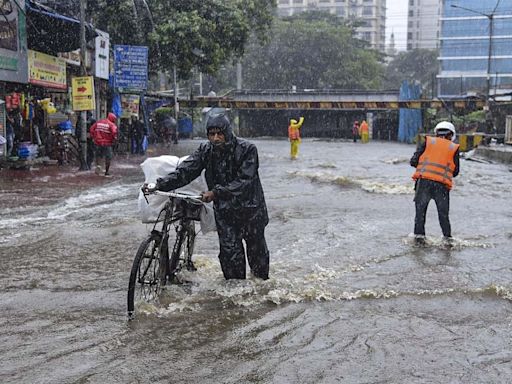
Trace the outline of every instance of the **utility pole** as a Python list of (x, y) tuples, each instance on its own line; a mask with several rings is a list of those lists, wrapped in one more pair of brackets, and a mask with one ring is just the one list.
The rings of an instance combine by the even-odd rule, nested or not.
[(242, 88), (242, 64), (240, 58), (237, 62), (236, 67), (236, 78), (237, 80), (236, 84), (236, 88), (237, 90), (241, 90)]
[[(81, 75), (86, 77), (86, 64), (85, 60), (86, 52), (86, 33), (85, 26), (86, 0), (80, 0), (80, 51)], [(81, 151), (80, 158), (80, 170), (84, 171), (89, 169), (87, 158), (87, 132), (86, 115), (86, 111), (81, 111), (80, 114), (80, 127), (81, 125), (80, 144)]]
[(177, 78), (177, 71), (176, 64), (174, 64), (173, 69), (173, 77), (174, 97), (174, 111), (176, 122), (178, 121), (178, 113), (179, 109), (178, 104), (178, 98), (177, 91), (178, 93)]

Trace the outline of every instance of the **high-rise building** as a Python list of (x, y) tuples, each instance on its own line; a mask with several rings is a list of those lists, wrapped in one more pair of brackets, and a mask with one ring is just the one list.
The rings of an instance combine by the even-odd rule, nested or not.
[(386, 7), (386, 0), (278, 0), (278, 16), (291, 16), (300, 12), (311, 10), (323, 10), (347, 19), (353, 20), (358, 19), (362, 21), (362, 25), (356, 29), (357, 37), (368, 42), (372, 48), (385, 52), (385, 29)]
[(485, 97), (512, 92), (512, 9), (510, 1), (484, 0), (444, 0), (441, 22), (440, 53), (440, 72), (438, 76), (438, 97), (480, 96)]
[(408, 0), (408, 14), (407, 37), (407, 50), (418, 49), (435, 49), (439, 47), (440, 27), (440, 21), (442, 6), (442, 0)]

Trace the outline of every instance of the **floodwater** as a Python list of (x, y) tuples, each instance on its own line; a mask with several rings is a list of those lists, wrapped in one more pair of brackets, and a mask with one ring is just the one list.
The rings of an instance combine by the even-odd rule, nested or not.
[[(3, 200), (0, 221), (0, 383), (510, 383), (512, 375), (512, 200), (512, 175), (507, 166), (461, 159), (461, 173), (451, 194), (451, 218), (455, 247), (444, 246), (433, 201), (427, 217), (427, 247), (412, 246), (414, 207), (409, 159), (415, 146), (392, 143), (356, 144), (338, 141), (303, 140), (298, 161), (288, 159), (289, 145), (285, 140), (253, 140), (259, 148), (261, 177), (271, 218), (266, 235), (271, 254), (270, 280), (225, 281), (220, 271), (216, 233), (198, 236), (195, 260), (198, 270), (188, 277), (194, 284), (166, 290), (160, 304), (138, 308), (142, 313), (133, 321), (126, 321), (126, 292), (130, 268), (137, 246), (151, 228), (140, 223), (136, 210), (138, 187), (144, 180), (135, 160), (115, 159), (112, 172), (118, 176), (99, 182), (93, 177), (59, 175), (20, 177), (0, 175)], [(178, 156), (198, 146), (197, 140), (180, 142)]]

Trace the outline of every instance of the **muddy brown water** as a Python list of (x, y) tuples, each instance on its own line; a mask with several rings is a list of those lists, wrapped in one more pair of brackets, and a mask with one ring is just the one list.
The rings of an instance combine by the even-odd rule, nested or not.
[[(195, 258), (198, 271), (187, 277), (193, 284), (167, 289), (158, 305), (139, 306), (139, 317), (129, 323), (126, 318), (126, 291), (130, 267), (137, 247), (150, 228), (140, 222), (137, 212), (137, 191), (144, 178), (138, 165), (144, 158), (116, 157), (110, 179), (59, 167), (27, 171), (0, 171), (1, 206), (0, 229), (0, 343), (0, 382), (19, 383), (510, 383), (512, 374), (511, 325), (512, 175), (506, 166), (461, 160), (461, 174), (451, 195), (451, 216), (455, 247), (444, 246), (433, 202), (427, 217), (427, 247), (414, 248), (411, 236), (414, 212), (410, 166), (407, 161), (415, 149), (411, 145), (372, 142), (368, 144), (303, 140), (298, 161), (288, 159), (289, 145), (285, 140), (254, 140), (259, 149), (260, 172), (271, 219), (266, 234), (271, 254), (271, 278), (264, 282), (253, 279), (225, 282), (220, 271), (216, 233), (199, 235)], [(169, 150), (180, 155), (188, 153), (200, 143), (186, 140)], [(160, 147), (153, 155), (168, 151)]]

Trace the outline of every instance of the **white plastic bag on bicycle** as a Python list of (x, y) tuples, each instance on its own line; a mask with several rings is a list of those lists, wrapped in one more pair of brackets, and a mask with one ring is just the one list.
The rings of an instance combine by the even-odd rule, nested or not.
[[(157, 178), (164, 177), (175, 170), (178, 164), (186, 159), (188, 156), (180, 158), (176, 156), (165, 155), (157, 157), (147, 158), (141, 165), (145, 178), (145, 183), (155, 183)], [(147, 201), (141, 190), (139, 191), (138, 206), (141, 219), (143, 223), (154, 223), (158, 218), (159, 213), (163, 208), (168, 198), (164, 196), (159, 196), (155, 195), (147, 196), (149, 203), (148, 205)], [(204, 233), (217, 230), (216, 229), (213, 207), (212, 203), (204, 204), (204, 209), (201, 210), (200, 223), (201, 231)], [(199, 177), (186, 186), (175, 191), (191, 194), (198, 195), (202, 192), (208, 190), (203, 171), (200, 177)]]

